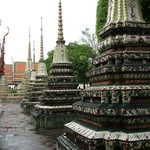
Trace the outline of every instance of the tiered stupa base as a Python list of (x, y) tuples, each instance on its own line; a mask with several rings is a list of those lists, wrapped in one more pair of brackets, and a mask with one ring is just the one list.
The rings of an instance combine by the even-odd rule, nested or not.
[(33, 113), (33, 121), (37, 129), (42, 129), (42, 128), (46, 129), (50, 129), (63, 128), (65, 123), (67, 123), (75, 119), (77, 119), (77, 117), (73, 110), (72, 111), (72, 106), (68, 105), (69, 106), (46, 106), (38, 105), (39, 104), (35, 105), (35, 111)]
[(78, 83), (77, 83), (75, 78), (73, 75), (72, 65), (69, 61), (69, 63), (53, 63), (51, 67), (50, 74), (48, 81), (48, 88), (44, 90), (42, 96), (38, 98), (42, 104), (38, 105), (35, 105), (35, 110), (36, 110), (33, 114), (35, 121), (34, 121), (37, 128), (46, 128), (50, 129), (57, 128), (64, 128), (64, 124), (76, 119), (77, 119), (77, 115), (76, 114), (72, 108), (72, 104), (80, 100), (79, 89), (77, 89)]
[(34, 112), (34, 107), (35, 105), (40, 103), (39, 98), (42, 94), (42, 89), (43, 91), (46, 87), (46, 84), (45, 79), (46, 81), (46, 76), (38, 76), (37, 78), (33, 84), (28, 90), (25, 96), (25, 102), (24, 100), (21, 104), (22, 109), (23, 107), (23, 112), (26, 114), (30, 114), (28, 115), (32, 114), (33, 110)]
[[(139, 150), (143, 149), (144, 150), (148, 150), (149, 148), (148, 149), (150, 142), (149, 136), (150, 138), (150, 132), (148, 132), (144, 130), (123, 130), (121, 129), (116, 131), (115, 129), (111, 128), (100, 128), (84, 123), (73, 121), (65, 125), (66, 131), (64, 135), (57, 138), (59, 150), (73, 149), (80, 150), (80, 149), (85, 150), (98, 150), (102, 149), (111, 150), (127, 150), (131, 149), (136, 150), (134, 149)], [(68, 136), (65, 135), (70, 135), (68, 139)]]
[(0, 100), (3, 101), (7, 101), (7, 99), (9, 92), (7, 86), (7, 81), (5, 75), (0, 75)]

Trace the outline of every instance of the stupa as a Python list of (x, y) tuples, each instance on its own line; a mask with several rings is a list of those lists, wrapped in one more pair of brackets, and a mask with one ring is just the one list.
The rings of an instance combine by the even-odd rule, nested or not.
[(30, 106), (30, 105), (28, 107), (28, 103), (29, 104), (31, 103), (31, 107), (33, 104), (30, 102), (30, 92), (32, 92), (32, 90), (34, 87), (35, 82), (36, 78), (36, 74), (37, 74), (35, 67), (35, 41), (33, 41), (33, 63), (32, 70), (30, 74), (30, 77), (27, 88), (26, 93), (23, 100), (21, 104), (21, 107), (24, 107), (24, 111), (25, 113), (30, 114), (30, 108), (29, 110)]
[[(48, 77), (46, 65), (44, 61), (44, 57), (43, 40), (43, 36), (42, 21), (42, 17), (41, 19), (41, 35), (40, 52), (40, 58), (38, 66), (38, 69), (36, 74), (34, 83), (31, 90), (26, 93), (26, 99), (28, 99), (28, 101), (27, 102), (23, 102), (22, 105), (25, 113), (29, 113), (29, 114), (31, 113), (33, 108), (35, 104), (40, 103), (39, 99), (38, 99), (42, 94), (42, 90), (46, 88), (47, 82), (47, 75)], [(33, 76), (35, 75), (31, 74), (31, 78), (29, 79), (33, 80)]]
[(78, 115), (78, 120), (65, 124), (65, 134), (57, 138), (58, 142), (58, 150), (74, 149), (79, 150), (132, 150), (146, 150), (150, 149), (150, 73), (149, 75), (150, 67), (150, 24), (145, 23), (142, 16), (141, 6), (139, 0), (108, 0), (108, 13), (107, 22), (103, 29), (100, 31), (100, 35), (103, 39), (99, 46), (100, 55), (93, 60), (94, 68), (87, 73), (92, 85), (81, 92), (82, 100), (73, 105), (73, 109), (77, 111)]
[(30, 28), (29, 29), (29, 40), (28, 53), (28, 58), (26, 63), (26, 67), (25, 74), (27, 80), (29, 81), (31, 76), (31, 72), (33, 67), (33, 64), (31, 56), (31, 41)]
[(36, 122), (36, 127), (39, 128), (50, 128), (48, 129), (57, 128), (63, 128), (65, 123), (69, 122), (75, 119), (76, 118), (76, 114), (73, 110), (72, 108), (72, 104), (80, 99), (79, 91), (81, 90), (77, 89), (78, 85), (78, 84), (74, 75), (73, 74), (72, 64), (69, 60), (68, 55), (68, 51), (65, 45), (63, 34), (62, 12), (62, 9), (61, 0), (59, 0), (59, 5), (58, 14), (59, 12), (58, 19), (58, 37), (56, 42), (56, 46), (54, 50), (53, 59), (50, 70), (48, 80), (48, 88), (44, 90), (43, 91), (43, 95), (39, 98), (42, 103), (43, 104), (39, 104), (35, 105), (36, 112), (34, 113), (36, 117), (35, 116)]
[(24, 77), (22, 81), (22, 84), (19, 90), (18, 91), (18, 95), (20, 92), (20, 95), (25, 96), (25, 94), (27, 91), (28, 86), (31, 75), (32, 68), (33, 64), (31, 56), (31, 41), (30, 28), (29, 29), (29, 36), (28, 51), (28, 55), (26, 65), (25, 73)]
[[(30, 77), (28, 86), (28, 90), (26, 91), (31, 92), (35, 82), (36, 76), (35, 62), (35, 41), (33, 41), (33, 65)], [(29, 98), (30, 98), (30, 97), (29, 96)]]

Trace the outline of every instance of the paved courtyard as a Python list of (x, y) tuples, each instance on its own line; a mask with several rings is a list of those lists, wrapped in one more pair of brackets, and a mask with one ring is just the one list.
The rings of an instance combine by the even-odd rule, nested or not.
[(0, 118), (0, 150), (55, 150), (56, 148), (56, 137), (57, 137), (63, 133), (63, 129), (55, 130), (51, 130), (47, 131), (37, 132), (31, 122), (31, 120), (29, 116), (22, 113), (22, 111), (19, 104), (6, 103), (4, 104), (3, 105), (4, 113)]

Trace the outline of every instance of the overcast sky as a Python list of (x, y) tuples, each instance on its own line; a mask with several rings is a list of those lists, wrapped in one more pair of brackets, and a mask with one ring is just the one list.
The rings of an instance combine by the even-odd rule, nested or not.
[[(9, 35), (6, 37), (5, 52), (5, 64), (12, 63), (12, 57), (14, 61), (27, 61), (27, 57), (29, 36), (29, 26), (31, 31), (31, 50), (33, 50), (33, 41), (35, 41), (36, 61), (39, 61), (40, 49), (40, 40), (41, 16), (43, 19), (43, 31), (44, 53), (44, 58), (47, 59), (47, 53), (55, 47), (57, 38), (58, 20), (58, 0), (4, 0), (1, 1), (0, 14), (1, 23), (0, 30), (0, 37), (1, 43), (3, 36), (7, 31), (7, 25), (10, 29)], [(83, 30), (87, 27), (94, 32), (95, 28), (96, 18), (96, 12), (97, 0), (62, 0), (63, 25), (64, 33), (64, 38), (67, 44), (70, 42), (79, 41), (82, 35), (81, 32)]]

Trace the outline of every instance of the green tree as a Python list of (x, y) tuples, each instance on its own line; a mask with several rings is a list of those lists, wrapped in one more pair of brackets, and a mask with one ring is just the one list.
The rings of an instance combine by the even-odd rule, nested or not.
[(96, 21), (96, 33), (98, 41), (100, 41), (99, 31), (101, 30), (106, 22), (107, 14), (108, 0), (98, 0), (97, 6)]
[(141, 2), (142, 10), (144, 19), (146, 22), (150, 22), (150, 0), (140, 0)]
[(46, 60), (45, 58), (45, 63), (47, 67), (47, 72), (49, 72), (51, 64), (53, 60), (53, 56), (54, 50), (52, 50), (47, 53), (48, 56)]
[(73, 66), (74, 74), (76, 77), (79, 83), (82, 83), (84, 86), (85, 88), (85, 84), (88, 83), (88, 78), (86, 76), (86, 72), (87, 72), (92, 68), (92, 64), (91, 60), (95, 57), (95, 54), (92, 48), (86, 44), (80, 44), (76, 42), (72, 43), (69, 43), (67, 46), (69, 54), (70, 61), (72, 62)]

